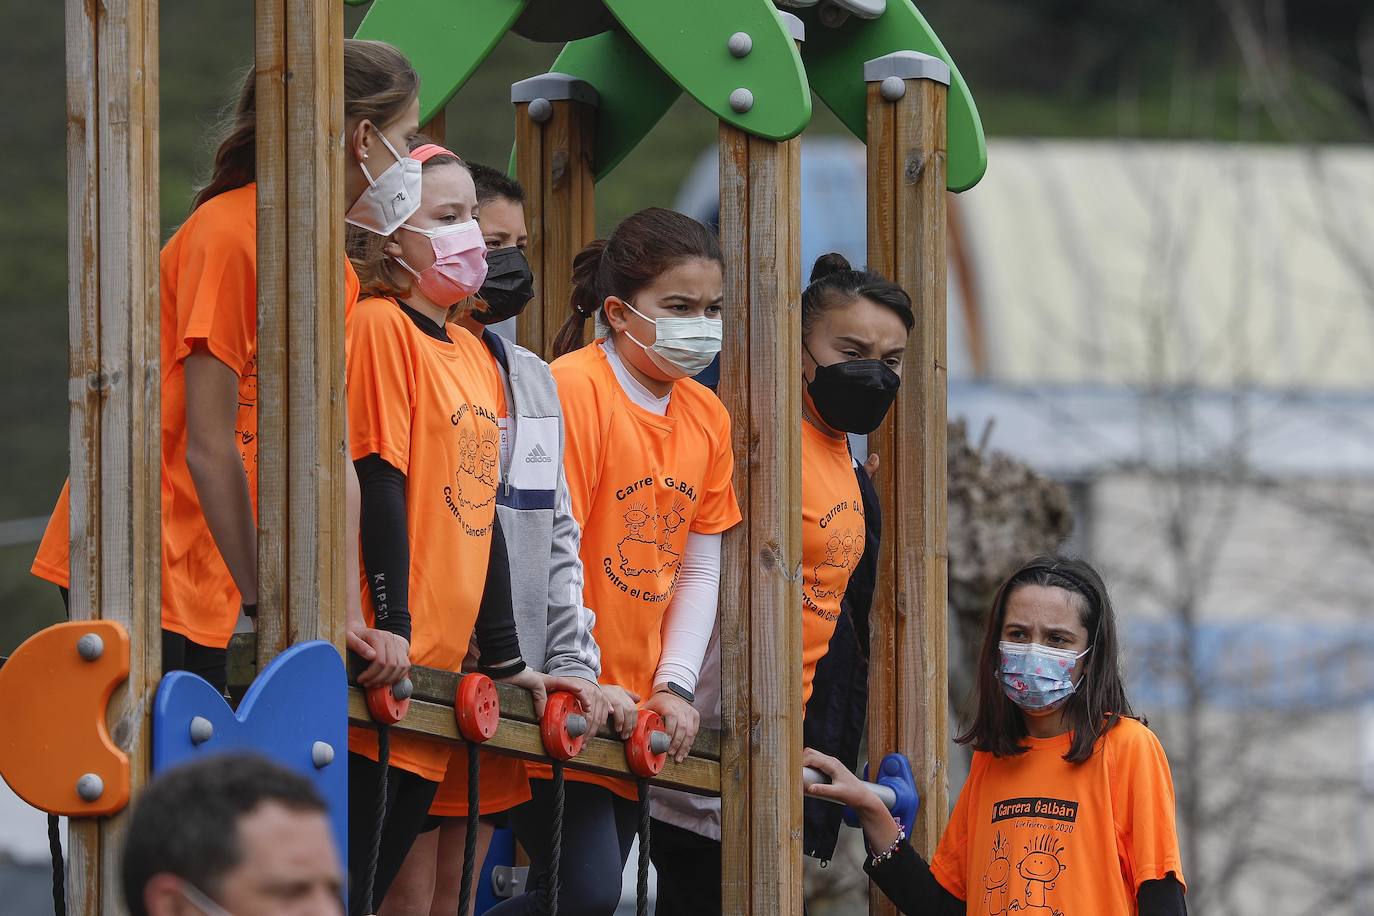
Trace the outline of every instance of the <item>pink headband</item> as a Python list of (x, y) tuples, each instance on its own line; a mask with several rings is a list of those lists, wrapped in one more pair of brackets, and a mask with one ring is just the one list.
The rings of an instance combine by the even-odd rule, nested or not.
[(423, 145), (410, 152), (409, 157), (422, 163), (433, 157), (441, 155), (451, 156), (462, 161), (460, 157), (444, 147), (432, 143)]

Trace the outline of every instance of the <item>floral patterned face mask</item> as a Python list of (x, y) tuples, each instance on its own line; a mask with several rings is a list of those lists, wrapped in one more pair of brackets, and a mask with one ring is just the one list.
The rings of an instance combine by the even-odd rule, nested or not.
[(999, 648), (1001, 659), (999, 671), (1003, 688), (1008, 697), (1018, 706), (1026, 710), (1043, 711), (1056, 707), (1066, 701), (1076, 690), (1073, 675), (1078, 660), (1091, 651), (1092, 645), (1077, 655), (1069, 650), (1057, 649), (1034, 643), (1019, 643), (1000, 641)]

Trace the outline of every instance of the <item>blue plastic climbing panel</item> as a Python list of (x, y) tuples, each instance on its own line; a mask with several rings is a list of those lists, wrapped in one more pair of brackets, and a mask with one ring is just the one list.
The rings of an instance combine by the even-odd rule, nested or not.
[(216, 690), (201, 677), (182, 671), (168, 673), (159, 685), (154, 704), (152, 761), (154, 773), (211, 754), (227, 752), (255, 752), (310, 778), (328, 805), (340, 857), (347, 861), (347, 684), (344, 664), (336, 649), (324, 640), (298, 644), (281, 653), (252, 683), (236, 713)]

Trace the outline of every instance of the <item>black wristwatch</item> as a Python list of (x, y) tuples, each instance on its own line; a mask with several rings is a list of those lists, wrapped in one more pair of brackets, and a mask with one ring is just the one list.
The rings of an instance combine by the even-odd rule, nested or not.
[(677, 696), (690, 704), (694, 702), (694, 693), (682, 686), (671, 681), (667, 681), (657, 686), (656, 690), (660, 691), (665, 690)]
[(256, 620), (258, 613), (258, 605), (255, 601), (254, 603), (241, 603), (241, 609), (243, 614), (250, 619)]

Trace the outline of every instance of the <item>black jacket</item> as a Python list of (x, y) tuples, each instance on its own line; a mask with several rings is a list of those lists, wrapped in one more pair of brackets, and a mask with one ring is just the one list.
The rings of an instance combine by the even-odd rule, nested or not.
[[(869, 659), (869, 616), (876, 583), (881, 526), (881, 509), (874, 486), (862, 466), (855, 469), (863, 503), (865, 519), (865, 550), (849, 581), (842, 603), (839, 618), (826, 655), (820, 660), (814, 678), (812, 695), (805, 708), (804, 745), (839, 759), (853, 770), (857, 767), (866, 718)], [(809, 798), (804, 801), (804, 826), (803, 851), (809, 856), (826, 862), (833, 856), (841, 823), (842, 809), (836, 805)]]

